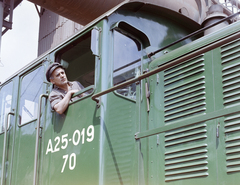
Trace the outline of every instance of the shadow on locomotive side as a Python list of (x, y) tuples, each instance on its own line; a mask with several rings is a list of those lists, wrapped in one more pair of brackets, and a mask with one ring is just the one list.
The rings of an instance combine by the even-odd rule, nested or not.
[[(240, 59), (239, 55), (240, 43), (240, 22), (231, 23), (231, 17), (223, 20), (224, 26), (205, 35), (198, 24), (176, 12), (149, 4), (137, 3), (129, 3), (117, 8), (86, 26), (83, 30), (55, 48), (41, 56), (5, 82), (0, 87), (0, 128), (1, 183), (22, 185), (33, 184), (45, 185), (74, 184), (221, 184), (235, 185), (240, 179), (239, 147), (240, 143)], [(69, 103), (67, 110), (61, 115), (53, 111), (48, 100), (48, 96), (52, 89), (52, 84), (47, 82), (45, 75), (48, 66), (54, 62), (60, 63), (64, 67), (69, 81), (79, 81), (85, 88), (73, 95), (86, 94), (75, 101)]]

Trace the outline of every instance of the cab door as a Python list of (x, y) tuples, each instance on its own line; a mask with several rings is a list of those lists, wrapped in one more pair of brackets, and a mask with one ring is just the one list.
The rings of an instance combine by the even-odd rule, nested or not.
[[(32, 67), (20, 74), (19, 79), (19, 85), (18, 104), (16, 112), (16, 119), (15, 126), (16, 124), (15, 134), (14, 157), (13, 161), (12, 176), (12, 184), (24, 185), (33, 184), (34, 178), (36, 178), (35, 169), (35, 157), (36, 135), (36, 129), (38, 120), (39, 108), (39, 98), (41, 94), (45, 94), (46, 89), (44, 81), (45, 81), (44, 64), (43, 64)], [(44, 118), (45, 113), (44, 115), (42, 111), (41, 118)], [(44, 105), (42, 110), (45, 110)]]
[[(107, 111), (105, 119), (105, 130), (106, 137), (104, 159), (105, 157), (104, 176), (104, 183), (109, 184), (139, 184), (143, 183), (144, 177), (142, 166), (142, 156), (143, 152), (141, 151), (144, 147), (141, 142), (135, 140), (134, 135), (139, 132), (141, 128), (142, 116), (139, 111), (140, 109), (140, 105), (143, 100), (141, 88), (143, 83), (141, 82), (131, 83), (128, 81), (139, 77), (142, 73), (144, 64), (146, 62), (143, 56), (146, 51), (144, 48), (150, 45), (147, 35), (136, 27), (124, 21), (115, 22), (111, 27), (111, 35), (113, 46), (112, 53), (112, 61), (111, 65), (113, 70), (112, 75), (113, 79), (112, 82), (113, 86), (117, 86), (119, 88), (112, 93), (107, 94)], [(129, 85), (122, 85), (126, 83)]]
[(0, 152), (1, 174), (1, 183), (2, 185), (6, 184), (10, 184), (11, 175), (13, 160), (14, 139), (15, 129), (14, 119), (16, 118), (15, 114), (16, 100), (17, 95), (15, 90), (17, 89), (17, 83), (14, 83), (14, 80), (10, 80), (10, 81), (4, 84), (0, 87)]
[[(55, 54), (55, 62), (61, 63), (64, 66), (68, 81), (76, 81), (82, 84), (84, 88), (79, 92), (74, 95), (75, 96), (83, 95), (84, 96), (74, 101), (70, 101), (68, 108), (63, 114), (59, 114), (54, 111), (47, 111), (47, 119), (43, 126), (44, 131), (42, 136), (43, 142), (43, 146), (41, 149), (42, 160), (41, 161), (41, 173), (40, 171), (41, 180), (40, 184), (45, 185), (50, 185), (69, 184), (73, 185), (84, 184), (89, 184), (91, 185), (99, 183), (99, 130), (100, 126), (99, 111), (98, 107), (95, 102), (91, 98), (96, 88), (95, 80), (95, 64), (99, 65), (98, 57), (94, 55), (91, 49), (91, 43), (98, 44), (97, 40), (93, 40), (93, 33), (96, 37), (95, 28), (94, 31), (84, 33), (74, 40), (65, 44)], [(49, 85), (49, 93), (54, 88), (51, 83)], [(48, 101), (48, 110), (50, 110), (50, 104)]]

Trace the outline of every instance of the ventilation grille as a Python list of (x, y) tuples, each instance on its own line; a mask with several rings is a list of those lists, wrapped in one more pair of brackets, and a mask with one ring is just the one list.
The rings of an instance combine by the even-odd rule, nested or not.
[(226, 157), (227, 173), (238, 172), (240, 171), (240, 115), (239, 113), (237, 114), (232, 115), (225, 117), (224, 123), (225, 121), (225, 131), (226, 141), (225, 139), (226, 145)]
[(224, 106), (226, 107), (233, 106), (240, 103), (240, 39), (237, 40), (226, 45), (222, 46), (222, 70), (223, 90), (223, 98)]
[(207, 136), (206, 123), (200, 123), (198, 124), (192, 125), (171, 131), (166, 133), (165, 136), (165, 182), (172, 181), (200, 177), (208, 176), (208, 164), (207, 159), (208, 157), (207, 152), (207, 147), (206, 140)]
[(196, 115), (202, 114), (206, 111), (205, 94), (205, 86), (204, 65), (204, 61), (203, 54), (189, 61), (183, 63), (179, 65), (173, 67), (169, 69), (164, 72), (164, 83), (165, 89), (164, 93), (165, 109), (165, 123), (173, 122), (174, 121), (178, 121), (182, 119)]

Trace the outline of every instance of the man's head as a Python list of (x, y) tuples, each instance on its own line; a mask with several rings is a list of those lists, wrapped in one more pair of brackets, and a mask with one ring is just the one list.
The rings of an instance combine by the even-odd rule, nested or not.
[(58, 63), (54, 63), (50, 65), (47, 70), (46, 75), (46, 79), (50, 82), (58, 86), (61, 86), (67, 83), (68, 82), (65, 72), (63, 68), (63, 66)]

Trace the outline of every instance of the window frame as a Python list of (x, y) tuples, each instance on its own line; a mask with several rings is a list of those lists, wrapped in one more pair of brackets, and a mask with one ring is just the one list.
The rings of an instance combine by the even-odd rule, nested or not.
[[(80, 98), (71, 102), (69, 102), (69, 105), (74, 104), (74, 103), (86, 98), (90, 97), (95, 92), (96, 88), (96, 62), (99, 60), (100, 56), (99, 46), (100, 34), (101, 29), (95, 26), (93, 28), (86, 30), (78, 36), (65, 44), (55, 52), (54, 59), (55, 62), (59, 63), (65, 67), (66, 74), (67, 76), (68, 77), (69, 75), (67, 71), (68, 65), (72, 65), (66, 61), (62, 59), (62, 55), (72, 49), (74, 46), (79, 44), (84, 41), (84, 38), (90, 37), (90, 47), (88, 48), (94, 58), (94, 68), (91, 68), (94, 70), (87, 71), (90, 73), (85, 73), (85, 75), (90, 74), (92, 71), (94, 75), (93, 82), (94, 83), (89, 85), (83, 87), (85, 88), (75, 94), (74, 94), (73, 98), (74, 97), (83, 93), (91, 90), (91, 92), (87, 94), (87, 95)], [(68, 80), (71, 81), (77, 81), (81, 83), (83, 85), (80, 80), (73, 80), (68, 78)], [(96, 46), (92, 46), (93, 43), (96, 43)], [(92, 39), (96, 39), (96, 42), (92, 41)], [(93, 33), (94, 31), (94, 35)]]
[[(112, 25), (110, 30), (111, 32), (112, 48), (112, 87), (114, 86), (114, 82), (113, 84), (114, 78), (114, 43), (114, 31), (116, 31), (125, 36), (131, 39), (136, 45), (139, 51), (141, 52), (140, 57), (140, 58), (134, 61), (138, 61), (136, 62), (137, 64), (139, 59), (140, 60), (140, 73), (137, 74), (134, 78), (139, 75), (142, 74), (143, 60), (143, 51), (146, 47), (150, 46), (150, 42), (148, 38), (145, 33), (126, 22), (124, 21), (119, 21)], [(134, 98), (128, 97), (117, 92), (117, 90), (113, 93), (123, 98), (136, 102), (136, 99)], [(129, 64), (127, 64), (119, 68), (129, 67)], [(127, 79), (127, 81), (129, 80), (131, 79)]]
[[(20, 119), (21, 99), (21, 94), (23, 82), (24, 78), (31, 73), (39, 68), (43, 67), (41, 68), (43, 69), (42, 78), (43, 78), (42, 85), (42, 91), (40, 95), (44, 93), (46, 89), (45, 85), (44, 84), (46, 83), (45, 78), (45, 66), (43, 62), (44, 62), (44, 61), (40, 64), (38, 64), (34, 66), (27, 71), (21, 74), (20, 73), (19, 80), (19, 92), (18, 97), (17, 114), (17, 125), (20, 127), (27, 125), (36, 121), (37, 121), (37, 114), (35, 119), (35, 117), (32, 119), (26, 122), (22, 122)], [(38, 111), (38, 102), (39, 98), (38, 96), (37, 103), (37, 113)]]
[[(12, 90), (12, 96), (11, 101), (10, 110), (12, 110), (13, 106), (13, 100), (14, 96), (13, 95), (14, 95), (13, 91), (14, 87), (14, 81), (12, 80), (9, 81), (3, 84), (1, 84), (0, 88), (0, 92), (1, 92), (3, 88), (12, 83), (12, 88), (11, 86)], [(0, 135), (4, 133), (3, 129), (6, 119), (5, 121), (6, 115), (6, 110), (5, 113), (3, 120), (4, 120), (2, 124), (0, 126), (1, 126)], [(9, 130), (10, 126), (10, 120), (8, 123), (7, 132)], [(7, 113), (9, 113), (8, 111)]]
[[(135, 69), (135, 70), (140, 67), (140, 71), (142, 71), (142, 53), (143, 47), (141, 42), (135, 37), (130, 34), (125, 32), (125, 31), (118, 28), (119, 29), (112, 29), (112, 49), (113, 47), (112, 54), (113, 52), (112, 57), (113, 64), (112, 67), (112, 87), (115, 86), (114, 83), (114, 73), (117, 73), (115, 72), (123, 70), (133, 65), (138, 64), (139, 62), (139, 66), (134, 67), (128, 71), (127, 72), (131, 71), (131, 70)], [(119, 69), (114, 69), (114, 65), (115, 61), (114, 60), (115, 50), (114, 45), (115, 47), (114, 39), (115, 41), (115, 36), (114, 32), (117, 32), (123, 36), (127, 37), (128, 38), (133, 41), (136, 45), (137, 49), (138, 50), (140, 54), (139, 58), (118, 68)], [(116, 95), (131, 101), (136, 102), (136, 98), (133, 98), (133, 96), (127, 96), (122, 94), (117, 91), (119, 90), (115, 90), (114, 93)], [(133, 78), (135, 78), (140, 74), (138, 72), (138, 75), (135, 75)], [(131, 78), (127, 78), (126, 81), (130, 80)], [(125, 89), (124, 87), (120, 89)], [(122, 82), (118, 83), (121, 84)], [(135, 92), (136, 94), (136, 91)]]

